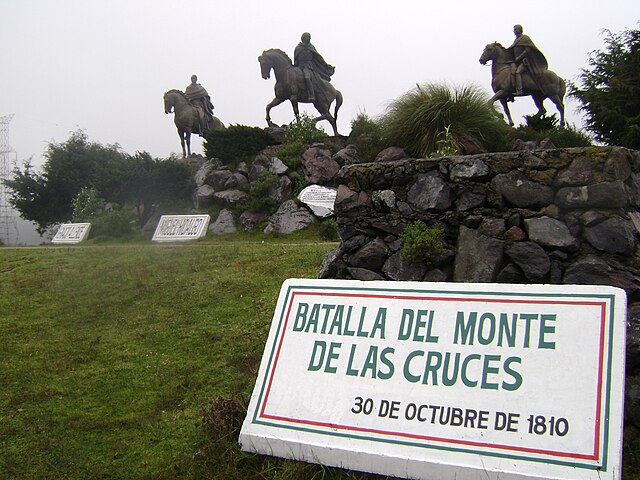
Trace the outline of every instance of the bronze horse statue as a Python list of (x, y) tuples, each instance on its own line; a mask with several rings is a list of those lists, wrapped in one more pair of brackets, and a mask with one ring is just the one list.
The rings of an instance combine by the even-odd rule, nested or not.
[[(512, 50), (505, 48), (500, 43), (496, 42), (486, 46), (479, 60), (484, 66), (490, 59), (492, 63), (492, 88), (495, 94), (488, 102), (492, 103), (499, 100), (502, 105), (510, 125), (514, 125), (507, 102), (513, 100), (515, 90), (512, 82), (511, 65), (515, 60)], [(546, 113), (543, 103), (547, 97), (554, 103), (560, 114), (560, 125), (565, 126), (564, 110), (565, 111), (563, 99), (566, 92), (565, 81), (549, 69), (535, 76), (529, 71), (523, 74), (523, 86), (524, 96), (532, 96), (538, 111), (535, 116), (539, 117)]]
[[(276, 77), (275, 92), (275, 97), (266, 107), (266, 120), (269, 126), (274, 126), (270, 116), (270, 110), (285, 101), (290, 100), (295, 116), (299, 120), (299, 112), (298, 103), (312, 103), (320, 115), (314, 121), (327, 120), (331, 124), (334, 134), (338, 136), (337, 125), (337, 113), (343, 101), (342, 93), (335, 89), (330, 82), (320, 79), (321, 88), (316, 88), (315, 101), (309, 100), (303, 74), (300, 68), (294, 67), (291, 60), (286, 53), (278, 49), (271, 49), (263, 52), (258, 58), (261, 68), (261, 74), (264, 79), (269, 79), (272, 68)], [(335, 108), (333, 116), (330, 112), (330, 106), (335, 101)]]
[[(198, 113), (195, 107), (191, 105), (183, 92), (176, 89), (172, 89), (164, 94), (164, 107), (166, 115), (174, 112), (174, 122), (177, 128), (177, 131), (180, 138), (183, 156), (191, 155), (190, 142), (190, 137), (192, 133), (203, 136), (204, 132), (201, 132), (198, 125)], [(224, 124), (214, 115), (211, 124), (212, 129), (224, 128)]]

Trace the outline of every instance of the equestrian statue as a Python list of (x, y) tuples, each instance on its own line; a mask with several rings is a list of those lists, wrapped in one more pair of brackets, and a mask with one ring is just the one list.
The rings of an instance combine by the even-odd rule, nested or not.
[[(336, 68), (329, 65), (310, 42), (310, 33), (304, 33), (295, 49), (293, 63), (286, 53), (278, 49), (265, 50), (258, 58), (261, 68), (261, 74), (264, 79), (269, 79), (272, 68), (276, 79), (275, 89), (275, 97), (266, 107), (266, 121), (269, 126), (274, 126), (270, 116), (271, 109), (287, 100), (291, 102), (296, 119), (299, 119), (298, 103), (312, 103), (320, 115), (315, 121), (327, 120), (331, 124), (334, 134), (338, 136), (337, 125), (337, 113), (343, 101), (342, 94), (331, 85), (331, 78)], [(335, 100), (335, 109), (332, 116), (330, 106)]]
[(510, 125), (514, 125), (507, 102), (514, 101), (515, 97), (526, 96), (531, 96), (538, 110), (535, 116), (540, 117), (546, 113), (543, 103), (547, 97), (554, 103), (560, 114), (560, 125), (565, 126), (563, 98), (566, 92), (566, 86), (564, 80), (548, 68), (547, 61), (545, 57), (528, 36), (523, 34), (523, 27), (519, 25), (514, 25), (514, 32), (516, 39), (510, 47), (506, 48), (497, 42), (487, 45), (484, 50), (479, 60), (484, 66), (488, 61), (492, 60), (492, 88), (495, 94), (488, 102), (492, 103), (499, 100), (502, 105)]
[(183, 157), (191, 156), (190, 141), (190, 137), (192, 133), (204, 136), (204, 132), (209, 129), (215, 129), (224, 128), (224, 124), (219, 119), (213, 115), (213, 106), (209, 95), (205, 88), (197, 82), (197, 75), (192, 75), (190, 85), (187, 86), (185, 92), (175, 89), (170, 90), (164, 94), (164, 106), (166, 114), (174, 112), (174, 120), (181, 143)]

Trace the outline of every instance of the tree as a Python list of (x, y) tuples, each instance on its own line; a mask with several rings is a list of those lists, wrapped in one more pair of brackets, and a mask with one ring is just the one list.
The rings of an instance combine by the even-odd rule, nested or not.
[(35, 222), (39, 233), (43, 233), (50, 225), (71, 220), (74, 212), (74, 200), (83, 189), (93, 189), (96, 195), (108, 202), (121, 205), (132, 204), (136, 207), (139, 223), (143, 224), (149, 217), (154, 203), (171, 204), (190, 201), (192, 173), (186, 164), (173, 159), (165, 160), (154, 159), (146, 152), (139, 152), (134, 155), (128, 155), (120, 151), (117, 145), (104, 145), (89, 141), (84, 132), (78, 131), (71, 134), (65, 143), (50, 143), (45, 152), (46, 161), (41, 174), (34, 171), (28, 162), (23, 169), (15, 168), (13, 179), (6, 181), (7, 186), (12, 190), (11, 203), (25, 219)]
[(597, 140), (607, 144), (622, 146), (640, 150), (640, 30), (627, 29), (617, 34), (605, 30), (605, 49), (592, 51), (588, 61), (590, 68), (582, 69), (579, 79), (580, 86), (569, 83), (569, 94), (581, 102), (581, 110), (586, 116), (586, 129), (593, 133)]
[(117, 145), (107, 146), (88, 141), (86, 134), (81, 130), (72, 133), (65, 143), (49, 143), (44, 154), (46, 160), (41, 174), (34, 171), (28, 162), (22, 171), (18, 168), (14, 169), (14, 178), (5, 182), (12, 191), (11, 204), (20, 212), (22, 217), (36, 223), (38, 232), (42, 234), (50, 225), (70, 220), (73, 213), (73, 201), (82, 188), (94, 186), (99, 165), (106, 167), (122, 155)]

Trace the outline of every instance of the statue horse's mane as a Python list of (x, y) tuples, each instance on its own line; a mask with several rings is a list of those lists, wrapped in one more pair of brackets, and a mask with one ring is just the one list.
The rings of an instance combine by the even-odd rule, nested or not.
[(264, 53), (265, 54), (273, 53), (278, 54), (286, 58), (286, 59), (289, 63), (293, 64), (290, 58), (287, 54), (287, 53), (280, 49), (276, 48), (272, 48), (272, 49), (265, 50)]
[(186, 96), (184, 92), (180, 90), (176, 89), (172, 89), (168, 91), (164, 94), (166, 95), (171, 93), (175, 93), (180, 95), (185, 98), (186, 98)]

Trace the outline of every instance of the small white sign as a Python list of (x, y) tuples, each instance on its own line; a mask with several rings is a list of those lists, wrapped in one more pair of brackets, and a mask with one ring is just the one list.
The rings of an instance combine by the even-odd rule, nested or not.
[(626, 293), (610, 286), (473, 284), (461, 283), (373, 282), (289, 279), (282, 285), (256, 384), (239, 439), (243, 450), (410, 479), (568, 479), (611, 480), (621, 478), (621, 465), (626, 319)]
[(337, 191), (334, 189), (318, 185), (310, 185), (303, 189), (300, 193), (298, 197), (299, 200), (309, 206), (314, 214), (319, 217), (326, 217), (332, 215), (334, 212), (334, 207)]
[(50, 242), (57, 244), (76, 244), (81, 242), (87, 238), (91, 227), (91, 223), (70, 223), (66, 224), (62, 224), (55, 235)]
[(205, 236), (210, 219), (210, 215), (162, 215), (159, 221), (153, 236), (151, 240), (161, 242), (194, 240)]

